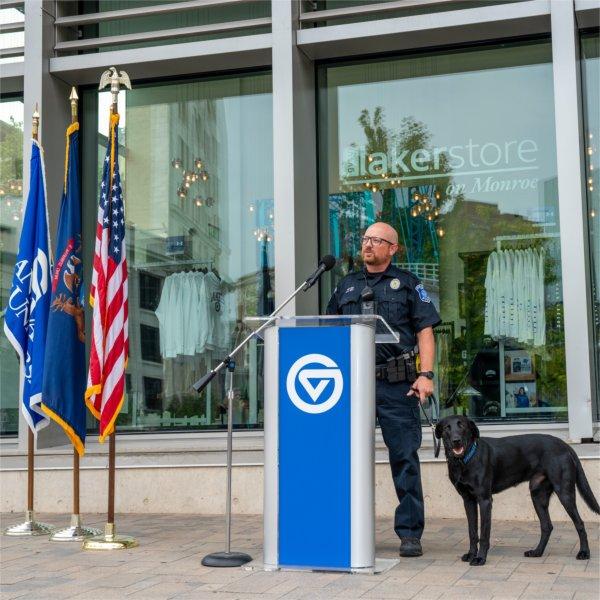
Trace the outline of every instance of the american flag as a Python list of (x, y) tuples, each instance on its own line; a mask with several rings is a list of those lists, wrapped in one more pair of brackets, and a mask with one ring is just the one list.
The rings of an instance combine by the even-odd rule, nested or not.
[(100, 422), (100, 442), (113, 432), (116, 420), (124, 400), (126, 367), (129, 347), (128, 340), (128, 289), (125, 235), (125, 220), (123, 199), (118, 166), (118, 114), (112, 114), (110, 122), (110, 129), (101, 183), (90, 299), (93, 309), (92, 338), (86, 400), (89, 409)]

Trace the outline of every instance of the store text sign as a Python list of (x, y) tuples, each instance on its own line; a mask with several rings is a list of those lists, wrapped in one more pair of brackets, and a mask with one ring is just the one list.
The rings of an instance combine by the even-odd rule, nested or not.
[(463, 191), (482, 192), (508, 191), (516, 189), (537, 189), (537, 178), (532, 177), (532, 172), (538, 170), (538, 143), (532, 139), (510, 140), (499, 143), (491, 141), (477, 144), (473, 139), (469, 139), (465, 144), (449, 146), (435, 146), (431, 148), (412, 148), (394, 147), (387, 152), (374, 152), (368, 153), (365, 147), (354, 145), (345, 149), (343, 153), (342, 170), (342, 177), (355, 183), (386, 181), (391, 177), (399, 177), (402, 182), (436, 179), (443, 177), (462, 177), (469, 176), (473, 178), (468, 187), (462, 183), (449, 184), (449, 194)]

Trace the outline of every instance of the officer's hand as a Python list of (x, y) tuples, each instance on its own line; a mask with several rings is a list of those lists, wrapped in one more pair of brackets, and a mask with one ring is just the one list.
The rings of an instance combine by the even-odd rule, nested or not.
[(433, 381), (426, 377), (420, 375), (412, 385), (410, 390), (407, 395), (409, 396), (413, 395), (417, 395), (421, 403), (425, 403), (428, 397), (434, 393), (434, 388)]

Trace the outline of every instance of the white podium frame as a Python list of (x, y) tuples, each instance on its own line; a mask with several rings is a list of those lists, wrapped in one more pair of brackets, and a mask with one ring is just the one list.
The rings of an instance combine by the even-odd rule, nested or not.
[[(279, 553), (279, 329), (285, 327), (318, 327), (345, 326), (350, 328), (350, 473), (350, 564), (346, 571), (375, 573), (375, 429), (376, 421), (375, 398), (375, 343), (397, 343), (399, 337), (379, 315), (338, 316), (276, 317), (261, 333), (264, 340), (264, 508), (263, 516), (264, 536), (264, 570), (276, 570), (290, 566), (280, 566)], [(244, 319), (250, 327), (257, 328), (264, 324), (269, 317)], [(377, 322), (382, 322), (387, 333), (375, 334)], [(293, 568), (311, 569), (310, 565)], [(333, 568), (311, 567), (317, 569), (333, 570)]]

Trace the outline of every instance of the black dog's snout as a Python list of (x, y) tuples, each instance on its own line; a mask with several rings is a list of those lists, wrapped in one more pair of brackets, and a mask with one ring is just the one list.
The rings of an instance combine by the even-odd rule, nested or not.
[(461, 445), (462, 443), (462, 439), (458, 438), (459, 439), (453, 439), (452, 441), (453, 445)]

